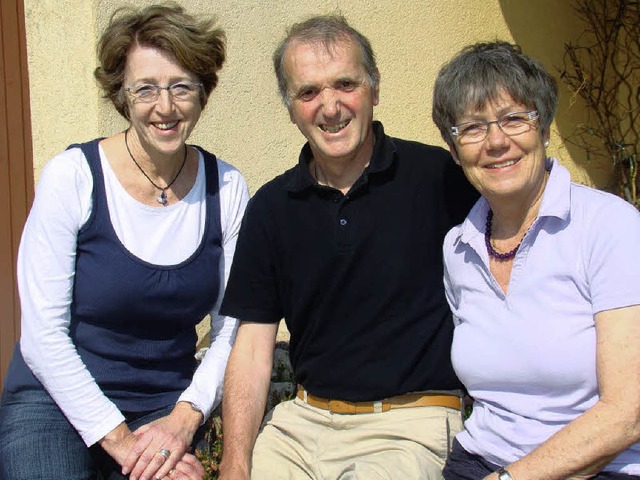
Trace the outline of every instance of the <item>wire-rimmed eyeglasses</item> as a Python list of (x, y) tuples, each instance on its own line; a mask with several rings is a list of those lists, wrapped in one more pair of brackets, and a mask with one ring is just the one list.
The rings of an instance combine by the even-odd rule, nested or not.
[(487, 137), (491, 124), (496, 124), (505, 135), (510, 136), (517, 135), (528, 131), (531, 127), (533, 122), (538, 120), (539, 116), (537, 110), (531, 110), (533, 111), (508, 113), (493, 121), (482, 121), (478, 120), (462, 123), (451, 127), (451, 133), (461, 143), (472, 143), (481, 142)]
[(192, 100), (198, 94), (200, 89), (203, 85), (200, 83), (189, 82), (183, 81), (166, 86), (162, 86), (151, 84), (142, 84), (124, 88), (124, 90), (132, 96), (135, 100), (146, 103), (154, 102), (158, 99), (162, 90), (167, 90), (173, 100), (180, 101)]

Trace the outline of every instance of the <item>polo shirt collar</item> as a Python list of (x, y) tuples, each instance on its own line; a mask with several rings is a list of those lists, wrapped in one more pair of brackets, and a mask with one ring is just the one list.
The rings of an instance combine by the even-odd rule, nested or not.
[[(567, 169), (560, 164), (556, 158), (546, 158), (546, 168), (550, 171), (550, 175), (546, 185), (537, 219), (544, 217), (556, 217), (566, 222), (569, 220), (571, 203), (571, 184), (570, 175)], [(486, 220), (489, 207), (487, 200), (482, 196), (471, 210), (461, 227), (459, 236), (457, 240), (470, 244), (473, 238), (479, 235), (484, 236)]]
[(563, 166), (559, 162), (556, 158), (548, 158), (546, 164), (547, 169), (550, 170), (550, 177), (548, 181), (544, 192), (538, 217), (556, 217), (565, 221), (569, 220), (571, 205), (571, 181), (569, 171)]
[[(382, 123), (374, 120), (372, 124), (375, 137), (375, 143), (372, 157), (369, 165), (362, 174), (366, 179), (369, 174), (381, 172), (390, 168), (394, 161), (396, 152), (395, 146), (391, 138), (385, 135)], [(299, 156), (298, 164), (296, 165), (294, 174), (288, 183), (287, 187), (290, 192), (301, 192), (308, 189), (319, 186), (311, 174), (308, 167), (313, 158), (313, 155), (308, 141), (303, 147)], [(361, 182), (359, 178), (357, 182)]]

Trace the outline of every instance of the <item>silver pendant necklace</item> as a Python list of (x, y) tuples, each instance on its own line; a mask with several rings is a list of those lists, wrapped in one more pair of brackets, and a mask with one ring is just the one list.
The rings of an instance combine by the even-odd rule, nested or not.
[(184, 147), (185, 151), (183, 161), (178, 171), (175, 176), (164, 188), (159, 186), (149, 177), (136, 160), (132, 154), (128, 144), (128, 134), (129, 128), (125, 132), (125, 145), (128, 152), (132, 160), (137, 167), (140, 171), (154, 187), (161, 191), (160, 195), (155, 199), (164, 206), (168, 205), (166, 190), (170, 188), (177, 179), (182, 171), (184, 166), (186, 162), (187, 154), (187, 147), (185, 143)]

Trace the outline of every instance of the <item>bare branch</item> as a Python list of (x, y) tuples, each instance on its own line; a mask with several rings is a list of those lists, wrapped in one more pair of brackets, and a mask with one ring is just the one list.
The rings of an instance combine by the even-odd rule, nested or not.
[(615, 173), (615, 184), (612, 189), (640, 209), (639, 149), (640, 145), (640, 0), (574, 0), (574, 8), (577, 16), (584, 25), (584, 30), (576, 42), (565, 44), (565, 52), (560, 77), (572, 93), (571, 105), (580, 97), (587, 107), (588, 118), (586, 123), (578, 126), (566, 141), (583, 149), (588, 159), (606, 156), (612, 160)]

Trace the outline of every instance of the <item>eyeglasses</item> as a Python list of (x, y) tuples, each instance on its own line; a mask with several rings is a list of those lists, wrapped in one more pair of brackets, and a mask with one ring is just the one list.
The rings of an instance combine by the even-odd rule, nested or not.
[(521, 134), (529, 130), (534, 122), (540, 118), (536, 110), (525, 112), (516, 112), (506, 114), (494, 121), (474, 121), (462, 123), (451, 127), (451, 132), (453, 136), (457, 138), (458, 142), (462, 144), (476, 143), (482, 141), (487, 137), (489, 130), (491, 124), (496, 124), (505, 135), (510, 136)]
[(180, 82), (167, 86), (162, 86), (150, 84), (142, 84), (124, 88), (124, 90), (132, 96), (136, 100), (145, 103), (155, 102), (159, 97), (162, 90), (166, 90), (174, 101), (184, 101), (191, 100), (199, 93), (199, 89), (203, 86), (202, 83), (184, 82)]

